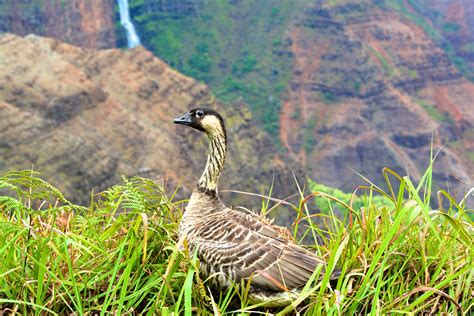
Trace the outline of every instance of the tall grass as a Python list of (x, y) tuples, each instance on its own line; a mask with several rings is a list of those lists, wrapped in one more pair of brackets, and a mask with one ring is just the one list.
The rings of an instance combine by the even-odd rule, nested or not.
[[(275, 313), (330, 314), (440, 313), (469, 314), (473, 312), (473, 226), (464, 202), (458, 203), (445, 191), (437, 195), (450, 206), (436, 210), (431, 209), (431, 165), (417, 186), (407, 177), (401, 177), (388, 169), (384, 171), (389, 189), (386, 193), (372, 184), (358, 188), (359, 193), (365, 192), (364, 204), (353, 210), (352, 203), (317, 191), (305, 196), (302, 190), (299, 204), (288, 207), (299, 215), (292, 227), (296, 237), (310, 234), (322, 243), (309, 246), (327, 261), (330, 268), (337, 266), (342, 269), (342, 275), (336, 284), (329, 285), (329, 274), (321, 275), (316, 271), (298, 298), (289, 306), (271, 309), (248, 303), (248, 284), (236, 284), (234, 289), (222, 292), (212, 291), (200, 277), (197, 268), (199, 263), (196, 255), (186, 251), (186, 242), (177, 240), (177, 228), (185, 201), (174, 201), (173, 193), (165, 193), (161, 184), (142, 178), (124, 179), (122, 184), (115, 186), (92, 198), (89, 207), (71, 204), (59, 191), (30, 171), (10, 172), (0, 178), (0, 189), (9, 193), (0, 197), (0, 311), (22, 314), (86, 314), (99, 313), (167, 315)], [(338, 204), (347, 210), (347, 217), (343, 220), (333, 215), (330, 208), (328, 214), (315, 214), (309, 202), (316, 196)], [(382, 206), (373, 202), (376, 195), (381, 195), (392, 202)], [(295, 234), (303, 227), (304, 235)], [(398, 189), (391, 184), (396, 180)], [(316, 227), (316, 222), (325, 224)]]

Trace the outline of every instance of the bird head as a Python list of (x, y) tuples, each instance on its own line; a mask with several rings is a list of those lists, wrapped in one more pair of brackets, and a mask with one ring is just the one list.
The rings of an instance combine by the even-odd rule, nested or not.
[(223, 119), (220, 114), (213, 110), (209, 108), (203, 107), (199, 107), (191, 110), (184, 115), (178, 118), (174, 119), (173, 123), (177, 124), (189, 126), (201, 131), (205, 132), (210, 136), (225, 135), (225, 129)]

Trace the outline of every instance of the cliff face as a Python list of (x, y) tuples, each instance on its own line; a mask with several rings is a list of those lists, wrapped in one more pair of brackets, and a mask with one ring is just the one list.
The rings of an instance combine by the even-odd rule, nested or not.
[[(19, 37), (7, 34), (0, 37), (0, 158), (0, 172), (13, 168), (35, 168), (72, 198), (87, 201), (93, 187), (96, 191), (119, 182), (121, 176), (138, 174), (153, 178), (161, 176), (173, 187), (180, 184), (184, 187), (184, 197), (192, 189), (206, 161), (207, 141), (202, 133), (172, 124), (173, 119), (195, 106), (209, 105), (222, 111), (227, 120), (230, 148), (221, 188), (255, 192), (262, 188), (268, 189), (275, 174), (275, 189), (282, 196), (294, 192), (292, 169), (301, 177), (300, 168), (278, 154), (269, 138), (255, 126), (252, 116), (245, 104), (238, 103), (225, 107), (215, 102), (207, 87), (171, 69), (164, 63), (142, 47), (127, 51), (115, 50), (92, 51), (82, 49), (50, 39), (35, 36)], [(225, 199), (234, 198), (224, 194)]]
[(90, 0), (70, 0), (66, 1), (60, 0), (43, 1), (19, 0), (2, 0), (0, 3), (0, 32), (9, 32), (21, 35), (34, 34), (56, 38), (68, 43), (87, 48), (108, 48), (115, 47), (114, 0), (102, 0), (98, 1)]
[(435, 149), (446, 146), (438, 156), (434, 170), (434, 179), (439, 186), (446, 187), (448, 182), (453, 192), (463, 191), (472, 184), (474, 165), (472, 154), (474, 146), (472, 99), (474, 101), (474, 84), (466, 80), (449, 59), (444, 51), (416, 24), (394, 11), (385, 10), (370, 2), (348, 2), (332, 6), (314, 4), (308, 5), (291, 30), (286, 51), (295, 57), (289, 93), (280, 114), (280, 136), (287, 149), (311, 170), (312, 179), (351, 191), (361, 179), (352, 169), (382, 184), (381, 168), (388, 166), (403, 174), (409, 173), (413, 178), (420, 178), (427, 165), (430, 154), (432, 134)]

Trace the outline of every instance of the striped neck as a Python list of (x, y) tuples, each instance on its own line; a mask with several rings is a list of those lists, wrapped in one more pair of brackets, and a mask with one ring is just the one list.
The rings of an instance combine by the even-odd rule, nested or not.
[(202, 175), (198, 183), (198, 187), (201, 191), (208, 192), (212, 195), (217, 193), (218, 180), (225, 161), (227, 149), (227, 141), (225, 129), (222, 125), (218, 130), (214, 130), (213, 133), (208, 133), (209, 141), (209, 151), (206, 165)]

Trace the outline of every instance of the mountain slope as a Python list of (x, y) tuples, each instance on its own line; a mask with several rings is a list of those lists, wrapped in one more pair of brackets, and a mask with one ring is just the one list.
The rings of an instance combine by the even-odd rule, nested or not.
[[(434, 149), (443, 148), (436, 161), (435, 181), (440, 187), (452, 189), (460, 195), (472, 186), (474, 163), (474, 145), (472, 103), (474, 96), (474, 85), (464, 77), (469, 74), (455, 52), (449, 50), (443, 38), (424, 11), (416, 11), (415, 4), (422, 8), (421, 1), (296, 1), (291, 3), (275, 0), (264, 3), (257, 1), (232, 1), (225, 4), (219, 1), (187, 1), (176, 3), (158, 0), (132, 1), (131, 9), (144, 45), (182, 71), (207, 82), (220, 98), (231, 99), (241, 96), (248, 102), (255, 116), (280, 145), (283, 151), (304, 164), (316, 181), (351, 191), (361, 182), (355, 170), (379, 184), (383, 182), (381, 168), (388, 166), (403, 174), (408, 173), (417, 178), (429, 162), (432, 134)], [(457, 3), (461, 8), (468, 8), (468, 1), (441, 1)]]
[(289, 37), (287, 51), (294, 56), (294, 65), (287, 99), (284, 103), (280, 117), (280, 136), (284, 145), (308, 167), (312, 169), (312, 178), (327, 184), (350, 190), (361, 180), (351, 169), (382, 183), (381, 168), (388, 166), (403, 174), (407, 172), (416, 179), (424, 171), (430, 155), (432, 135), (435, 149), (445, 146), (437, 158), (434, 178), (440, 187), (449, 187), (459, 194), (472, 186), (474, 163), (472, 153), (474, 146), (472, 99), (474, 101), (474, 84), (468, 81), (451, 62), (446, 53), (425, 32), (422, 28), (396, 11), (391, 11), (370, 2), (344, 2), (330, 6), (318, 4), (309, 5), (293, 28)]
[(221, 189), (248, 190), (255, 192), (262, 188), (268, 189), (275, 174), (275, 190), (282, 196), (294, 192), (292, 169), (301, 178), (301, 168), (278, 154), (271, 140), (258, 129), (247, 106), (241, 102), (225, 106), (216, 102), (206, 86), (175, 71), (143, 48), (124, 51), (118, 49), (98, 51), (86, 50), (53, 40), (35, 36), (19, 37), (9, 34), (0, 36), (0, 127), (2, 137), (0, 143), (0, 172), (13, 168), (35, 168), (73, 198), (88, 201), (91, 188), (98, 190), (118, 182), (121, 176), (139, 174), (154, 178), (161, 175), (174, 186), (180, 184), (184, 186), (184, 196), (192, 189), (205, 163), (207, 141), (203, 134), (171, 124), (173, 119), (195, 106), (209, 105), (223, 112), (228, 124), (230, 149)]

